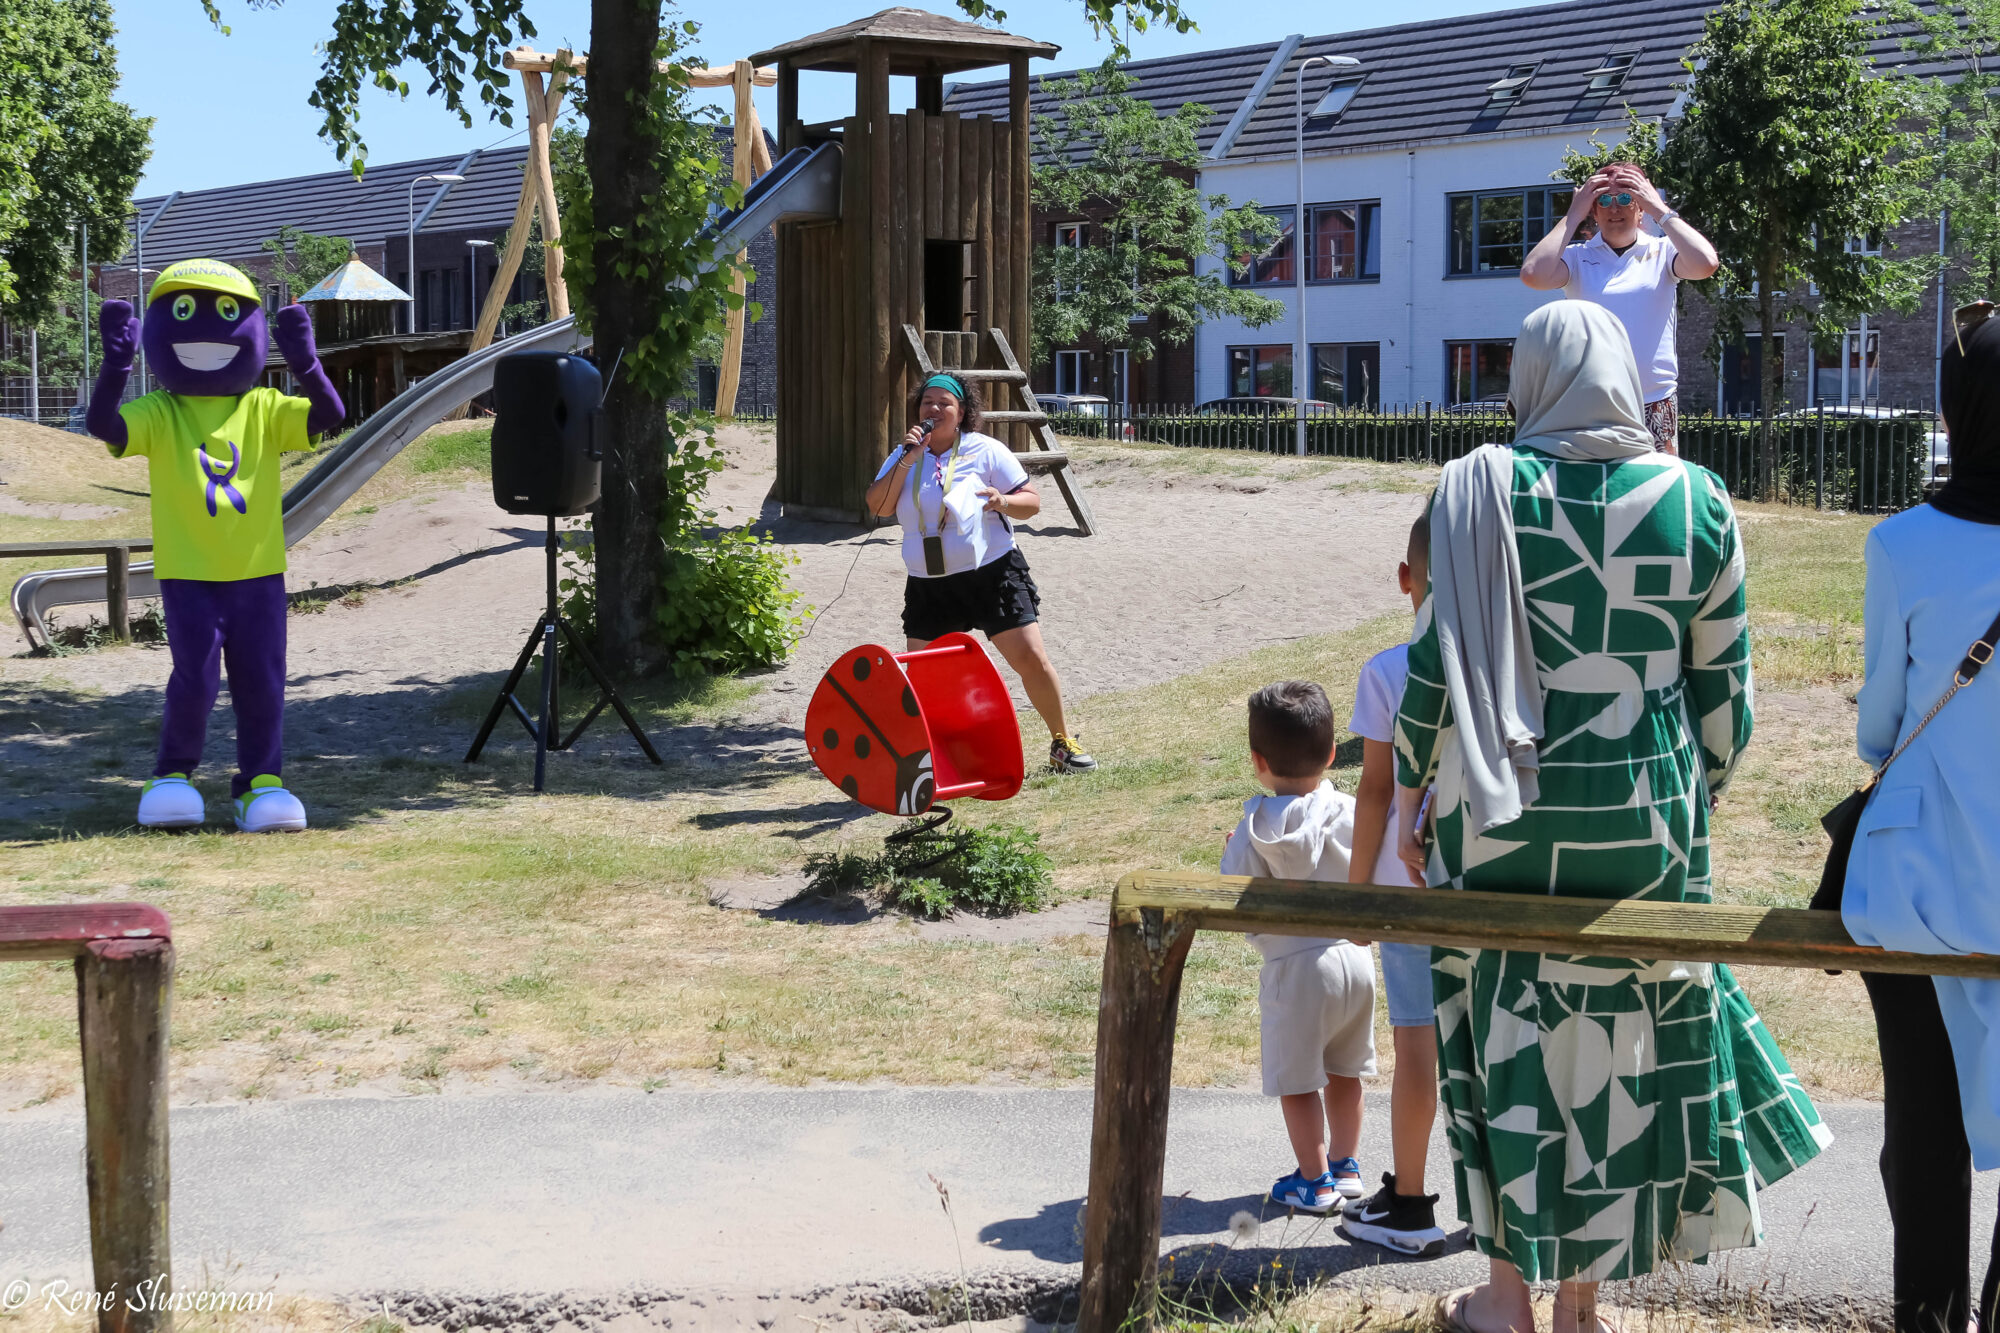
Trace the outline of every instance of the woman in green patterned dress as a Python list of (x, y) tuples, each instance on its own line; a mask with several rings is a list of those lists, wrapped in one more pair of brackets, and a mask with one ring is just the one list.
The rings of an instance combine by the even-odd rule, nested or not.
[[(1595, 304), (1563, 300), (1532, 313), (1515, 345), (1509, 401), (1519, 424), (1513, 446), (1489, 445), (1446, 467), (1432, 506), (1431, 596), (1420, 615), (1397, 732), (1400, 837), (1405, 856), (1433, 887), (1694, 903), (1709, 900), (1708, 814), (1750, 736), (1752, 697), (1741, 548), (1726, 488), (1710, 471), (1652, 450), (1631, 345), (1617, 320)], [(1558, 1280), (1555, 1333), (1597, 1333), (1596, 1284), (1760, 1241), (1757, 1191), (1816, 1155), (1831, 1138), (1729, 970), (1722, 965), (1436, 948), (1433, 958), (1441, 1086), (1461, 1214), (1491, 1265), (1490, 1281), (1451, 1298), (1450, 1325), (1474, 1333), (1533, 1330), (1528, 1282)], [(1425, 786), (1437, 817), (1427, 853), (1412, 833)]]

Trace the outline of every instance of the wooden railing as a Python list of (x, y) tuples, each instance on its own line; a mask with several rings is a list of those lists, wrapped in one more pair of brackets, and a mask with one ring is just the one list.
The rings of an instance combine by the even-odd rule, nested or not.
[(167, 1052), (174, 959), (170, 923), (160, 910), (142, 903), (0, 907), (0, 962), (70, 958), (76, 969), (86, 1126), (85, 1166), (95, 1291), (105, 1297), (97, 1312), (98, 1333), (171, 1333), (172, 1315), (162, 1299), (129, 1300), (134, 1293), (170, 1286)]
[(1173, 1048), (1180, 984), (1188, 950), (1198, 930), (1346, 937), (1459, 947), (1881, 972), (2000, 977), (2000, 956), (1896, 954), (1856, 944), (1836, 913), (1739, 906), (1586, 899), (1267, 880), (1206, 874), (1141, 871), (1124, 877), (1112, 898), (1100, 1001), (1093, 1124), (1078, 1333), (1144, 1333), (1156, 1309), (1163, 1176)]

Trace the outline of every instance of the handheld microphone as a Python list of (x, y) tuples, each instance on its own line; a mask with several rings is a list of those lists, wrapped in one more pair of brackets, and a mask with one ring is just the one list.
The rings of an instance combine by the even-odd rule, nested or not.
[(925, 440), (934, 430), (937, 423), (934, 418), (927, 418), (919, 422), (918, 429)]

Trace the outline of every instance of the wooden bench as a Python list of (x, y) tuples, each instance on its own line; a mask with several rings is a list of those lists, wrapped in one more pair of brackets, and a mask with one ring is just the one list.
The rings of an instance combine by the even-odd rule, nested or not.
[(129, 602), (129, 572), (131, 551), (152, 551), (152, 539), (115, 539), (106, 541), (69, 542), (65, 541), (0, 543), (0, 559), (84, 556), (103, 556), (106, 566), (107, 602), (110, 630), (117, 641), (130, 643)]
[(1156, 1309), (1164, 1163), (1174, 1035), (1183, 965), (1198, 930), (1361, 938), (1458, 947), (1880, 972), (2000, 977), (2000, 957), (1894, 954), (1855, 944), (1837, 913), (1755, 907), (1586, 899), (1250, 879), (1209, 874), (1142, 871), (1124, 877), (1112, 898), (1099, 1011), (1092, 1140), (1077, 1333), (1150, 1330)]
[(118, 1293), (97, 1312), (98, 1333), (171, 1333), (171, 1310), (128, 1307), (127, 1297), (149, 1279), (171, 1274), (168, 1217), (169, 1189), (167, 1056), (174, 956), (169, 919), (155, 907), (137, 903), (0, 907), (0, 962), (71, 958), (76, 970), (86, 1125), (85, 1161), (93, 1272), (97, 1291)]

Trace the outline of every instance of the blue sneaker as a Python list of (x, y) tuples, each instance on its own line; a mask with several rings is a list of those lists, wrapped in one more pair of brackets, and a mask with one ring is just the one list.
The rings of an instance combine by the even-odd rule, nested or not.
[(1366, 1192), (1361, 1175), (1361, 1168), (1356, 1158), (1348, 1157), (1329, 1162), (1329, 1174), (1334, 1188), (1341, 1201), (1355, 1200), (1363, 1197)]
[(1274, 1182), (1269, 1197), (1273, 1203), (1301, 1212), (1317, 1216), (1327, 1215), (1341, 1201), (1335, 1190), (1335, 1180), (1331, 1173), (1323, 1174), (1316, 1179), (1308, 1179), (1295, 1169), (1291, 1174)]

